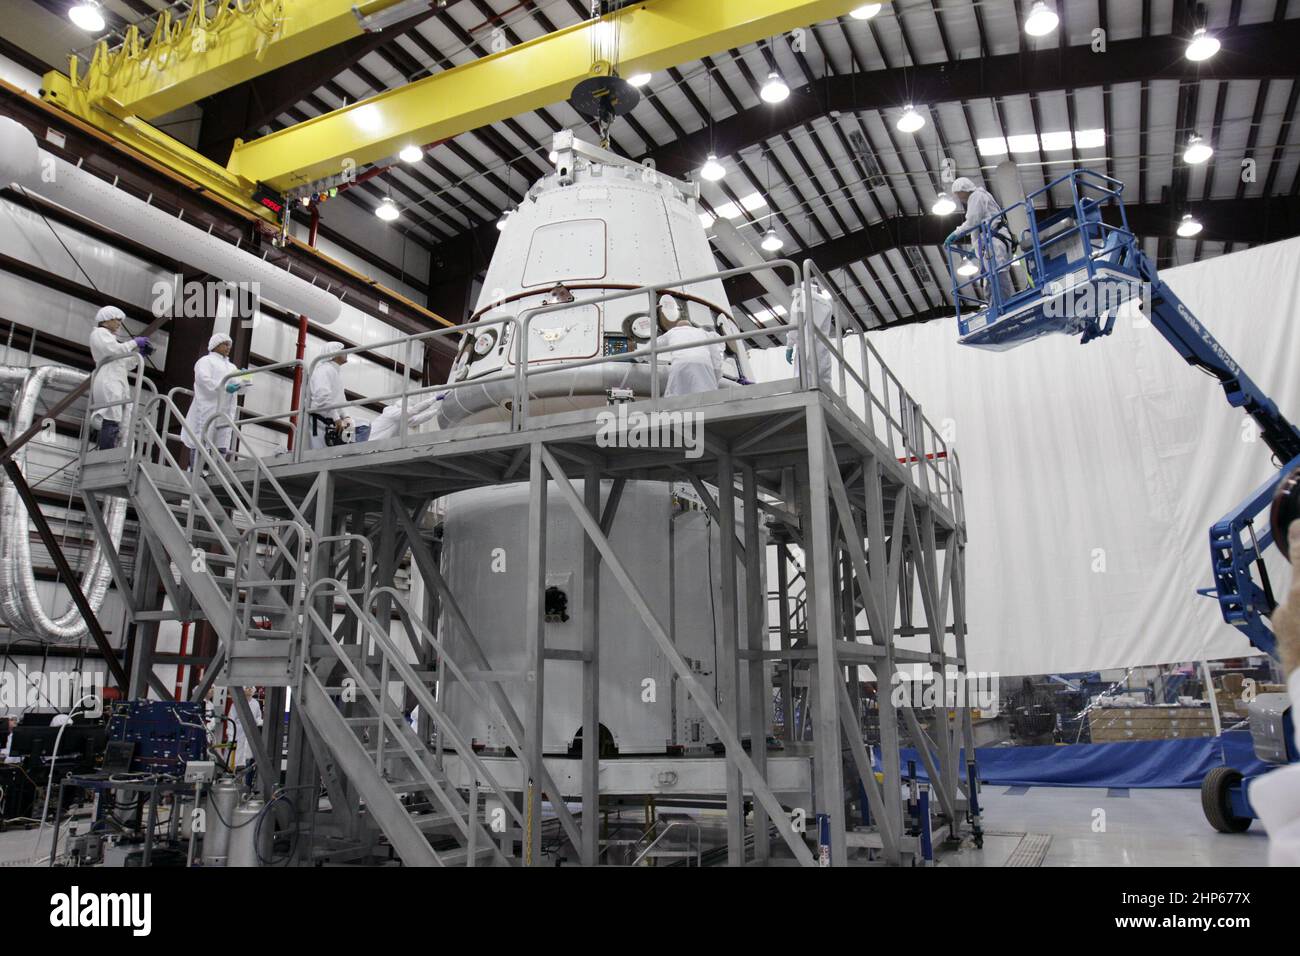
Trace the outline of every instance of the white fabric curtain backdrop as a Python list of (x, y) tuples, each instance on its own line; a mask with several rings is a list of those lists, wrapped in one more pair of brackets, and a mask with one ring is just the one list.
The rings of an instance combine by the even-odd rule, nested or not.
[[(967, 575), (969, 668), (1011, 675), (1064, 672), (1221, 658), (1253, 653), (1247, 641), (1222, 621), (1216, 602), (1194, 592), (1211, 584), (1208, 529), (1273, 473), (1270, 453), (1243, 412), (1228, 405), (1219, 383), (1186, 363), (1141, 315), (1118, 319), (1113, 335), (1085, 346), (1066, 336), (1047, 337), (1002, 354), (958, 346), (955, 318), (871, 333), (868, 337), (938, 429), (949, 433), (962, 465), (968, 526)], [(1300, 418), (1300, 238), (1168, 270), (1161, 277), (1293, 422)], [(790, 375), (780, 350), (769, 349), (757, 364), (766, 380)], [(1290, 581), (1286, 564), (1275, 551), (1268, 565), (1278, 592)]]

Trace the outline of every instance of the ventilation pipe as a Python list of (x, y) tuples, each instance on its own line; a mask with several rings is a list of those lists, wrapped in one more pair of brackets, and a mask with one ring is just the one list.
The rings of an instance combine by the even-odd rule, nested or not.
[(308, 315), (314, 322), (330, 324), (340, 316), (343, 304), (337, 297), (290, 272), (207, 233), (40, 148), (34, 134), (12, 118), (0, 117), (0, 183), (14, 183), (26, 190), (69, 209), (147, 248), (166, 250), (170, 257), (230, 283), (256, 283), (261, 297), (293, 313)]

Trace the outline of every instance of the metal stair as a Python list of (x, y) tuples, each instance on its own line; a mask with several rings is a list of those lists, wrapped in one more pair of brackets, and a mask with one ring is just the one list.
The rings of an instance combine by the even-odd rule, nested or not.
[[(233, 685), (287, 686), (329, 775), (341, 776), (361, 798), (367, 818), (376, 825), (405, 865), (509, 865), (501, 844), (509, 848), (526, 825), (521, 811), (439, 706), (426, 673), (410, 663), (389, 634), (393, 607), (414, 624), (413, 638), (433, 641), (442, 664), (463, 681), (468, 680), (396, 592), (388, 587), (370, 595), (368, 540), (354, 534), (320, 539), (260, 458), (244, 450), (237, 468), (199, 441), (198, 476), (181, 468), (167, 443), (172, 419), (188, 430), (171, 395), (151, 397), (139, 416), (125, 470), (125, 485), (148, 538), (170, 567), (169, 593), (180, 615), (205, 617), (217, 632), (225, 662), (218, 682)], [(353, 591), (332, 577), (308, 585), (308, 564), (337, 544), (359, 544), (366, 552), (367, 580)], [(474, 775), (468, 794), (456, 789), (441, 766), (441, 758), (408, 724), (401, 704), (413, 699), (430, 718), (441, 747), (454, 749)], [(335, 631), (334, 615), (340, 609), (360, 626), (360, 642), (342, 643)], [(485, 818), (484, 796), (494, 796), (504, 815), (494, 833)], [(227, 418), (223, 422), (238, 433), (238, 425)]]
[[(513, 839), (513, 830), (490, 830), (479, 801), (480, 792), (495, 795), (502, 811), (521, 829), (525, 824), (522, 814), (465, 737), (445, 715), (423, 677), (397, 646), (384, 626), (336, 579), (315, 582), (307, 596), (302, 679), (295, 692), (296, 705), (317, 729), (345, 777), (357, 788), (369, 812), (405, 865), (476, 865), (481, 862), (509, 865), (497, 841)], [(451, 783), (433, 749), (410, 727), (401, 705), (410, 696), (433, 723), (444, 745), (455, 749), (475, 775), (468, 799)], [(331, 609), (338, 602), (361, 623), (369, 653), (362, 655), (358, 646), (341, 644), (319, 610), (322, 603)], [(382, 606), (396, 605), (402, 614), (411, 614), (400, 595), (390, 589), (382, 589)], [(456, 844), (448, 849), (435, 849), (429, 838), (437, 833)], [(417, 813), (409, 797), (423, 798), (434, 809), (432, 813)], [(465, 674), (444, 655), (441, 662), (463, 680)]]

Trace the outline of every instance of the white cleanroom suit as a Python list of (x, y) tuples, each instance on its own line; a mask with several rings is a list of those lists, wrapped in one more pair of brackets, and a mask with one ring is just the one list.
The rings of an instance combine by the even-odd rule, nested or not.
[[(810, 318), (813, 326), (829, 341), (834, 342), (834, 335), (832, 327), (833, 303), (829, 293), (815, 289), (813, 295), (813, 306)], [(813, 347), (816, 358), (816, 376), (822, 386), (829, 388), (832, 384), (832, 377), (834, 358), (829, 348), (810, 329), (808, 333), (813, 342)], [(802, 345), (801, 338), (802, 330), (797, 325), (787, 333), (787, 360), (794, 364), (797, 372), (800, 368)], [(804, 316), (804, 289), (801, 285), (792, 295), (792, 314), (797, 318)]]
[(658, 336), (658, 348), (669, 348), (698, 343), (698, 347), (672, 352), (662, 358), (670, 363), (667, 383), (663, 395), (667, 397), (712, 391), (720, 388), (724, 356), (724, 347), (710, 331), (696, 326), (679, 324)]
[[(122, 321), (125, 317), (121, 310), (106, 306), (96, 317), (97, 327), (90, 333), (89, 346), (92, 358), (98, 368), (94, 380), (91, 397), (95, 419), (120, 423), (126, 416), (131, 391), (129, 377), (133, 369), (133, 363), (119, 357), (136, 354), (141, 349), (136, 339), (120, 340), (117, 335), (99, 323), (113, 320)], [(101, 364), (112, 358), (121, 359), (107, 364)]]
[[(983, 222), (995, 219), (1001, 211), (998, 203), (988, 191), (963, 177), (952, 184), (954, 192), (970, 192), (966, 205), (966, 217), (952, 235), (971, 229)], [(982, 236), (977, 232), (970, 234), (975, 237), (981, 271), (991, 265), (997, 269), (997, 279), (1003, 303), (1014, 294), (1008, 263), (1010, 250), (1007, 243), (997, 238), (990, 239), (987, 248)]]
[[(197, 442), (206, 439), (223, 454), (230, 449), (231, 431), (229, 424), (222, 422), (213, 425), (210, 434), (204, 434), (208, 423), (214, 416), (227, 415), (233, 420), (235, 416), (237, 388), (232, 390), (229, 385), (240, 385), (233, 381), (228, 383), (223, 381), (227, 376), (240, 372), (239, 368), (224, 355), (215, 351), (209, 351), (196, 362), (194, 370), (194, 397), (186, 417), (186, 428), (182, 435), (183, 444), (193, 451)], [(224, 342), (229, 345), (229, 337), (219, 334), (213, 336), (209, 343), (210, 350)]]
[[(332, 358), (328, 358), (316, 364), (309, 378), (307, 404), (311, 411), (308, 423), (310, 440), (308, 448), (317, 449), (326, 447), (325, 432), (331, 425), (348, 416), (348, 409), (342, 405), (346, 402), (346, 394), (343, 386), (341, 365)], [(322, 355), (334, 355), (343, 349), (342, 343), (330, 342), (323, 348)]]

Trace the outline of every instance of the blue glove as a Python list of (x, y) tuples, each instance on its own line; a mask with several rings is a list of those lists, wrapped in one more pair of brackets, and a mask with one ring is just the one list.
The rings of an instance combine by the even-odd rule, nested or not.
[(955, 241), (958, 232), (954, 231), (948, 235), (945, 241), (945, 245), (949, 244)]
[(239, 391), (240, 387), (239, 383), (232, 380), (226, 384), (225, 389), (227, 393), (233, 394)]
[(793, 346), (789, 346), (786, 350), (785, 355), (787, 363), (793, 364), (794, 352)]
[(138, 336), (134, 340), (140, 353), (147, 356), (153, 353), (154, 347), (148, 338), (144, 336)]

